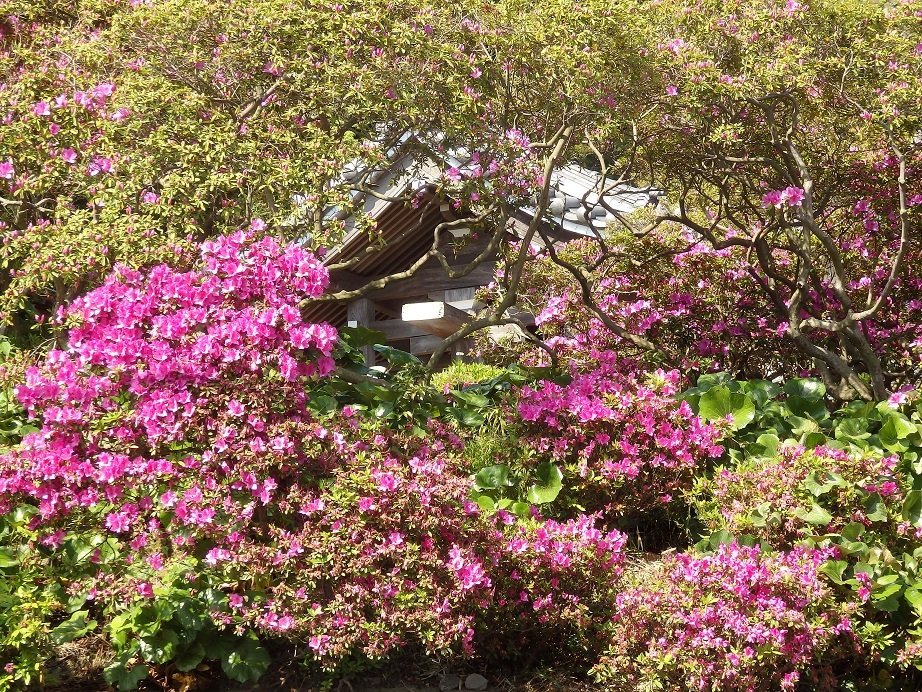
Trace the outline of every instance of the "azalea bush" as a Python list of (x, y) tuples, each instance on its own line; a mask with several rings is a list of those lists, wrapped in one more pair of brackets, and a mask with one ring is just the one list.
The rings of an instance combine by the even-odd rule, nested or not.
[(597, 678), (623, 684), (641, 684), (680, 689), (795, 689), (801, 680), (813, 689), (836, 689), (836, 676), (826, 663), (839, 661), (854, 645), (848, 606), (837, 603), (818, 570), (833, 551), (801, 549), (775, 555), (732, 543), (721, 544), (713, 554), (702, 556), (679, 554), (639, 572), (637, 585), (625, 589), (618, 597), (619, 607), (610, 627), (610, 648), (595, 670)]
[[(104, 285), (75, 301), (63, 317), (70, 325), (68, 349), (51, 352), (42, 366), (30, 368), (16, 394), (42, 426), (2, 458), (0, 500), (6, 513), (21, 517), (19, 531), (10, 539), (8, 566), (42, 565), (61, 580), (46, 615), (69, 618), (53, 629), (49, 646), (105, 629), (118, 654), (105, 675), (126, 690), (148, 675), (148, 666), (171, 663), (187, 671), (206, 658), (220, 658), (225, 673), (238, 680), (256, 679), (269, 662), (257, 636), (303, 640), (319, 661), (330, 666), (359, 654), (377, 659), (410, 642), (433, 654), (482, 648), (497, 650), (502, 624), (529, 617), (537, 624), (533, 636), (519, 641), (523, 651), (547, 641), (590, 636), (592, 619), (609, 608), (623, 559), (624, 535), (596, 528), (590, 516), (561, 523), (505, 513), (486, 514), (470, 500), (462, 437), (434, 420), (399, 430), (348, 405), (322, 414), (312, 408), (332, 370), (336, 332), (328, 325), (302, 323), (299, 303), (320, 293), (328, 276), (315, 257), (299, 246), (280, 244), (255, 221), (247, 231), (203, 243), (199, 263), (184, 273), (160, 265), (145, 273), (118, 267)], [(29, 545), (40, 548), (36, 557), (22, 558)], [(588, 575), (608, 575), (597, 584)]]
[(787, 550), (799, 544), (834, 549), (833, 557), (820, 570), (842, 600), (855, 603), (854, 631), (868, 658), (895, 669), (918, 668), (919, 559), (922, 554), (920, 523), (922, 495), (919, 490), (920, 419), (915, 395), (906, 391), (877, 404), (853, 403), (830, 411), (822, 400), (823, 385), (816, 380), (790, 380), (782, 388), (763, 382), (738, 383), (720, 376), (703, 378), (685, 395), (704, 416), (733, 415), (737, 432), (728, 440), (729, 462), (710, 477), (698, 479), (694, 501), (705, 532), (711, 532), (710, 541), (731, 538)]
[(597, 367), (586, 373), (575, 373), (566, 386), (546, 381), (535, 387), (526, 386), (521, 390), (517, 404), (517, 412), (521, 422), (515, 433), (533, 456), (560, 465), (567, 480), (566, 493), (569, 500), (580, 506), (604, 510), (614, 516), (625, 517), (636, 513), (659, 512), (690, 485), (695, 474), (704, 471), (709, 459), (722, 455), (720, 426), (710, 425), (695, 416), (688, 404), (675, 401), (679, 379), (679, 373), (658, 371), (642, 377), (629, 374), (630, 364), (620, 362), (613, 352), (599, 354)]

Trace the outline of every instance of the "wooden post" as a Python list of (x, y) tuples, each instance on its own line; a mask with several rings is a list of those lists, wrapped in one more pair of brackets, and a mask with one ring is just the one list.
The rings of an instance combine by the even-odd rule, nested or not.
[[(374, 303), (370, 300), (366, 298), (361, 298), (348, 304), (347, 309), (347, 327), (358, 327), (358, 326), (370, 328), (374, 321), (375, 315)], [(372, 344), (360, 347), (367, 364), (370, 367), (375, 365), (375, 352)]]

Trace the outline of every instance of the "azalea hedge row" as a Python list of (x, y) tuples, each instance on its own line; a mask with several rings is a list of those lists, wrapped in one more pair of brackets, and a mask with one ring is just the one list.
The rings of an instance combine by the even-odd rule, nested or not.
[(327, 270), (304, 248), (275, 241), (257, 221), (246, 231), (204, 243), (191, 269), (116, 270), (101, 287), (74, 301), (62, 317), (69, 327), (69, 345), (16, 375), (15, 352), (6, 348), (9, 378), (16, 379), (20, 440), (0, 456), (1, 689), (46, 683), (57, 646), (102, 634), (112, 647), (105, 680), (127, 691), (150, 676), (189, 671), (212, 659), (235, 681), (256, 681), (271, 663), (266, 643), (300, 642), (313, 663), (333, 676), (362, 660), (367, 666), (409, 650), (456, 661), (474, 657), (550, 663), (560, 660), (605, 684), (701, 689), (829, 688), (893, 678), (911, 687), (922, 660), (922, 583), (916, 581), (922, 528), (922, 406), (906, 391), (882, 403), (854, 403), (829, 411), (822, 383), (804, 378), (780, 384), (706, 374), (692, 387), (676, 372), (644, 372), (611, 351), (586, 350), (563, 371), (507, 369), (482, 382), (446, 381), (440, 389), (419, 378), (421, 366), (409, 355), (378, 347), (392, 365), (385, 374), (367, 369), (358, 355), (364, 333), (302, 322), (299, 305), (324, 290)]

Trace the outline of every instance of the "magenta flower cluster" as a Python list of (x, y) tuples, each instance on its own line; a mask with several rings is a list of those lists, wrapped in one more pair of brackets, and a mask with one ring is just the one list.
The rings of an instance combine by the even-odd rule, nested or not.
[[(169, 453), (172, 445), (184, 442), (203, 453), (203, 460), (220, 453), (236, 438), (247, 436), (251, 448), (286, 448), (291, 442), (265, 434), (268, 420), (243, 406), (244, 393), (233, 393), (234, 383), (270, 378), (274, 372), (286, 383), (330, 371), (337, 331), (328, 325), (303, 323), (298, 303), (321, 293), (329, 281), (325, 267), (307, 250), (247, 231), (203, 243), (200, 269), (182, 273), (161, 265), (144, 275), (120, 266), (101, 287), (76, 300), (62, 317), (73, 324), (67, 350), (51, 352), (42, 368), (31, 368), (16, 394), (32, 415), (43, 418), (43, 430), (27, 437), (20, 449), (0, 459), (0, 504), (8, 509), (11, 495), (36, 499), (46, 520), (77, 506), (91, 507), (102, 501), (117, 503), (125, 495), (170, 479), (199, 462)], [(145, 505), (172, 503), (147, 494), (110, 515), (106, 526), (120, 534)], [(216, 483), (211, 470), (202, 474), (203, 483)]]
[(614, 671), (623, 680), (658, 680), (661, 684), (705, 690), (727, 689), (750, 690), (773, 688), (792, 690), (802, 681), (815, 689), (830, 688), (835, 679), (822, 667), (825, 655), (840, 645), (851, 646), (852, 636), (847, 607), (834, 605), (831, 592), (817, 571), (831, 555), (831, 549), (798, 549), (776, 555), (762, 554), (758, 549), (722, 543), (714, 554), (702, 556), (679, 554), (652, 567), (639, 585), (618, 595), (618, 612), (613, 619), (610, 651), (596, 671), (603, 677)]
[[(599, 365), (590, 372), (574, 374), (570, 383), (563, 386), (544, 380), (537, 388), (523, 387), (518, 403), (518, 412), (523, 422), (522, 440), (531, 448), (568, 467), (568, 491), (592, 495), (602, 493), (612, 509), (636, 511), (658, 506), (669, 501), (673, 493), (687, 487), (695, 470), (707, 459), (720, 456), (724, 449), (718, 444), (722, 434), (718, 427), (704, 422), (694, 414), (686, 402), (677, 402), (675, 398), (680, 378), (677, 372), (657, 371), (646, 379), (626, 372), (627, 366), (611, 352), (595, 354)], [(596, 497), (589, 506), (600, 506)]]
[[(747, 533), (755, 535), (777, 547), (792, 545), (804, 535), (814, 534), (816, 528), (802, 518), (818, 501), (833, 517), (823, 529), (827, 532), (839, 531), (852, 521), (873, 528), (864, 499), (874, 492), (893, 515), (899, 515), (904, 498), (896, 469), (898, 459), (895, 455), (882, 457), (823, 446), (808, 450), (797, 444), (787, 444), (780, 447), (773, 457), (748, 462), (734, 469), (721, 469), (703, 486), (713, 499), (702, 503), (703, 517), (713, 530), (724, 528), (736, 535)], [(812, 478), (815, 487), (830, 483), (821, 496), (816, 496), (806, 484)], [(753, 517), (757, 509), (765, 520), (754, 524)]]

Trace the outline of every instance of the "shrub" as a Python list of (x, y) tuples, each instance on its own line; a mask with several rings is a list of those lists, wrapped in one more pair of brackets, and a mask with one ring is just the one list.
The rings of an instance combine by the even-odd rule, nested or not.
[(675, 400), (679, 373), (658, 371), (645, 377), (636, 375), (611, 352), (598, 354), (599, 367), (588, 373), (576, 373), (567, 385), (543, 380), (535, 388), (523, 387), (517, 403), (519, 444), (533, 453), (536, 460), (553, 462), (563, 467), (567, 499), (591, 511), (603, 510), (611, 516), (629, 517), (657, 511), (690, 486), (694, 475), (702, 470), (706, 461), (722, 454), (720, 426), (706, 424), (694, 414), (688, 404)]
[(682, 689), (793, 689), (802, 678), (818, 689), (832, 689), (836, 681), (827, 664), (851, 646), (849, 607), (836, 603), (817, 570), (832, 555), (830, 550), (797, 549), (776, 555), (762, 554), (759, 550), (731, 543), (721, 545), (713, 555), (678, 554), (637, 573), (634, 587), (626, 589), (617, 597), (618, 608), (609, 633), (609, 649), (594, 671), (598, 679), (655, 688)]

